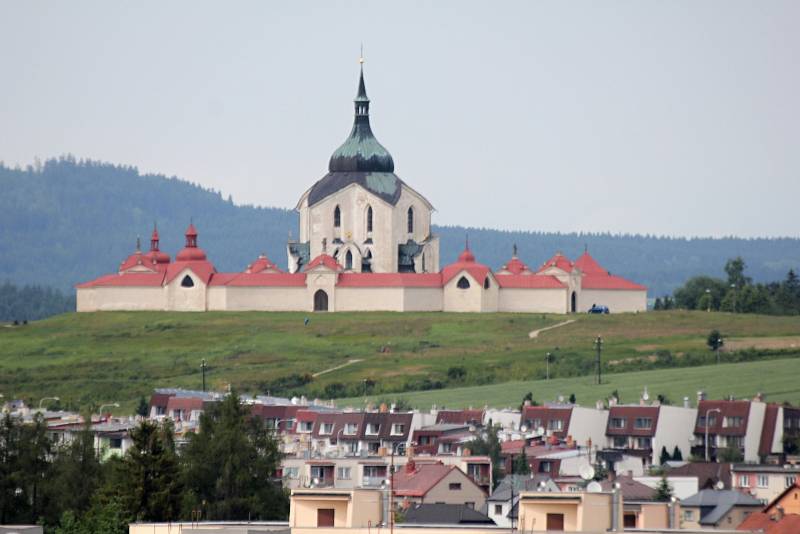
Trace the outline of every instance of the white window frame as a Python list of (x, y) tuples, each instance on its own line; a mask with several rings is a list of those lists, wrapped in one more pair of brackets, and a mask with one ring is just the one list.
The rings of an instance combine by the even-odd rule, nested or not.
[(757, 487), (760, 488), (768, 488), (769, 484), (769, 476), (765, 474), (761, 474), (757, 475)]
[(396, 436), (400, 436), (404, 434), (405, 430), (405, 425), (401, 423), (393, 423), (392, 426), (391, 431), (391, 435)]
[(744, 488), (749, 488), (750, 486), (750, 479), (749, 475), (739, 475), (739, 481), (738, 479), (739, 487)]
[(336, 472), (336, 478), (340, 480), (351, 480), (351, 467), (347, 466), (338, 466)]
[(358, 424), (356, 423), (346, 423), (344, 429), (343, 433), (349, 436), (356, 435), (358, 431)]
[(320, 434), (323, 435), (331, 435), (332, 433), (334, 424), (332, 423), (322, 423), (320, 429)]
[(380, 434), (380, 424), (378, 423), (367, 423), (365, 431), (365, 435), (375, 436)]

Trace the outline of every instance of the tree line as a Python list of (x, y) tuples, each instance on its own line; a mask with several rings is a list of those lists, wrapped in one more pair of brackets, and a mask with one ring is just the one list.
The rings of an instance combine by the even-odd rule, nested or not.
[[(145, 244), (155, 221), (162, 237), (162, 249), (173, 255), (183, 246), (183, 233), (191, 217), (198, 228), (200, 244), (220, 271), (241, 271), (263, 251), (280, 266), (286, 256), (286, 241), (290, 234), (298, 238), (297, 214), (288, 209), (236, 204), (229, 196), (181, 179), (157, 174), (142, 174), (135, 168), (65, 156), (22, 168), (11, 168), (0, 164), (0, 255), (0, 278), (19, 284), (45, 284), (71, 293), (73, 285), (116, 270), (120, 262), (134, 251), (137, 234)], [(595, 232), (561, 233), (498, 230), (457, 226), (435, 226), (433, 232), (440, 237), (442, 265), (454, 261), (464, 247), (466, 233), (478, 260), (496, 270), (510, 259), (513, 245), (517, 243), (521, 258), (534, 270), (559, 250), (574, 261), (586, 248), (607, 270), (647, 286), (653, 296), (670, 293), (687, 279), (702, 273), (716, 273), (719, 269), (718, 259), (741, 254), (751, 263), (752, 275), (756, 281), (773, 280), (791, 268), (800, 269), (800, 247), (796, 238), (719, 238), (673, 237)], [(319, 177), (310, 176), (307, 184), (298, 186), (297, 197)]]
[(751, 277), (745, 274), (747, 266), (742, 257), (736, 257), (727, 261), (724, 268), (727, 278), (718, 278), (710, 276), (698, 276), (690, 278), (680, 287), (676, 289), (672, 297), (656, 298), (655, 310), (668, 309), (674, 307), (691, 310), (721, 311), (736, 313), (752, 313), (778, 315), (800, 315), (800, 279), (794, 269), (790, 269), (783, 280), (764, 283), (755, 283)]
[(0, 423), (0, 524), (41, 524), (49, 534), (123, 534), (128, 532), (128, 524), (135, 521), (152, 522), (203, 520), (278, 520), (288, 518), (288, 498), (277, 476), (281, 458), (276, 438), (261, 419), (253, 417), (234, 392), (212, 405), (201, 416), (199, 433), (189, 433), (185, 445), (177, 448), (171, 423), (141, 422), (130, 434), (133, 443), (124, 456), (101, 462), (92, 431), (87, 426), (68, 442), (56, 443), (49, 436), (45, 422), (38, 413), (29, 424), (6, 413)]
[(75, 295), (67, 295), (54, 288), (35, 285), (18, 286), (9, 282), (5, 282), (0, 287), (0, 322), (15, 322), (21, 324), (27, 321), (45, 318), (50, 316), (75, 310)]

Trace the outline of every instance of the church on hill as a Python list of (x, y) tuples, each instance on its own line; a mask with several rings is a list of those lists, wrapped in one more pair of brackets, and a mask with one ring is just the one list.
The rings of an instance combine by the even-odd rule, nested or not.
[(375, 138), (369, 122), (370, 101), (367, 95), (362, 61), (351, 133), (330, 158), (327, 173), (302, 194), (296, 208), (299, 214), (300, 238), (287, 243), (287, 266), (283, 270), (262, 254), (240, 272), (219, 273), (198, 244), (198, 231), (192, 223), (185, 232), (185, 247), (172, 258), (160, 249), (158, 230), (153, 228), (149, 251), (143, 252), (139, 244), (116, 272), (76, 286), (78, 312), (119, 310), (210, 311), (430, 311), (564, 313), (584, 312), (594, 305), (607, 306), (612, 313), (646, 311), (646, 288), (608, 272), (586, 252), (574, 262), (558, 253), (537, 268), (531, 270), (517, 255), (516, 246), (509, 260), (496, 271), (478, 262), (468, 243), (456, 261), (440, 269), (439, 238), (431, 233), (432, 203), (395, 174), (393, 157)]

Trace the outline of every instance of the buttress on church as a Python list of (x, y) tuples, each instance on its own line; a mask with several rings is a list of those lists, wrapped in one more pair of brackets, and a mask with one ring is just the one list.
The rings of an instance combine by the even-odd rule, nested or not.
[(440, 268), (439, 238), (431, 233), (432, 204), (395, 174), (392, 156), (376, 139), (370, 127), (369, 107), (362, 65), (355, 102), (355, 120), (349, 136), (330, 158), (328, 173), (302, 194), (295, 210), (299, 212), (299, 239), (287, 243), (287, 267), (283, 270), (262, 254), (240, 272), (219, 273), (198, 243), (198, 231), (192, 223), (185, 232), (185, 246), (173, 259), (160, 249), (158, 230), (153, 230), (148, 251), (137, 250), (120, 264), (119, 271), (76, 286), (78, 312), (124, 310), (202, 311), (420, 311), (565, 313), (586, 311), (594, 304), (607, 306), (612, 313), (646, 311), (646, 287), (608, 273), (587, 252), (574, 261), (558, 253), (534, 270), (517, 257), (516, 247), (507, 263), (495, 271), (478, 262), (468, 245), (455, 262)]

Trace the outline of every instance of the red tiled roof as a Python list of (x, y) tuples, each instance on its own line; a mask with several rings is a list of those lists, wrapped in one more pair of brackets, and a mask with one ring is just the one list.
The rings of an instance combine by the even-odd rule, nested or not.
[(168, 265), (166, 272), (166, 277), (164, 283), (167, 284), (177, 277), (186, 269), (190, 270), (194, 274), (205, 284), (207, 285), (216, 271), (212, 263), (206, 260), (200, 260), (196, 261), (177, 261)]
[(466, 409), (462, 410), (442, 410), (437, 413), (436, 424), (460, 424), (464, 425), (473, 423), (482, 424), (484, 411), (480, 409)]
[[(714, 420), (714, 424), (708, 427), (708, 432), (712, 434), (741, 436), (745, 436), (748, 423), (750, 408), (750, 401), (746, 400), (737, 401), (721, 400), (703, 400), (698, 403), (697, 419), (694, 433), (700, 435), (705, 433), (705, 427), (699, 425), (700, 417), (705, 417), (709, 409), (717, 409), (721, 412), (709, 414)], [(734, 427), (723, 427), (723, 421), (725, 417), (742, 417), (742, 424)]]
[(280, 270), (267, 256), (262, 254), (253, 262), (246, 267), (245, 273), (260, 273), (265, 270), (276, 271), (280, 272)]
[(121, 263), (119, 269), (120, 272), (126, 271), (135, 267), (146, 268), (152, 271), (158, 270), (151, 259), (149, 261), (141, 251), (137, 251), (132, 254), (125, 260)]
[(393, 475), (393, 482), (394, 492), (396, 496), (419, 497), (423, 497), (439, 482), (452, 471), (458, 468), (455, 466), (446, 466), (440, 463), (432, 464), (419, 463), (414, 465), (404, 467)]
[(554, 276), (537, 274), (536, 275), (514, 274), (498, 274), (496, 277), (498, 284), (501, 288), (514, 288), (537, 289), (562, 289), (566, 287)]
[(306, 273), (262, 273), (236, 273), (229, 279), (221, 283), (217, 283), (217, 274), (212, 281), (212, 285), (226, 285), (232, 287), (257, 287), (261, 286), (272, 287), (304, 287), (306, 284)]
[[(612, 406), (609, 410), (606, 435), (611, 436), (631, 436), (654, 437), (658, 423), (659, 407), (655, 406)], [(640, 417), (652, 419), (650, 428), (642, 429), (635, 428), (635, 420)], [(612, 428), (612, 419), (621, 418), (625, 419), (625, 424), (624, 428)]]
[(582, 289), (599, 289), (622, 290), (647, 290), (645, 286), (629, 281), (621, 277), (599, 273), (584, 274), (581, 283)]
[(308, 263), (305, 268), (305, 272), (321, 265), (335, 271), (340, 271), (342, 267), (333, 257), (325, 253), (319, 255)]
[[(521, 418), (522, 424), (527, 424), (527, 421), (539, 420), (541, 425), (546, 429), (550, 428), (549, 422), (558, 420), (562, 421), (561, 430), (553, 431), (553, 434), (560, 437), (565, 437), (568, 431), (572, 413), (572, 407), (562, 407), (558, 408), (543, 406), (524, 406)], [(537, 429), (531, 428), (531, 432)]]
[(512, 440), (501, 442), (501, 453), (511, 454), (520, 453), (523, 449), (527, 441), (523, 439), (519, 439), (517, 440)]
[(777, 419), (779, 408), (778, 404), (767, 404), (766, 411), (760, 438), (759, 449), (759, 456), (765, 456), (771, 453), (773, 439), (776, 427)]
[(796, 534), (800, 533), (800, 515), (796, 514), (785, 514), (781, 520), (772, 519), (776, 514), (761, 512), (755, 512), (748, 515), (744, 520), (736, 529), (740, 531), (747, 531), (751, 532), (762, 531), (766, 534)]
[(602, 274), (607, 275), (608, 271), (599, 265), (599, 263), (586, 251), (575, 261), (574, 266), (578, 268), (583, 274)]
[(121, 286), (142, 287), (150, 287), (163, 285), (165, 274), (164, 272), (154, 272), (150, 273), (128, 273), (104, 275), (94, 280), (76, 285), (78, 289), (97, 287), (117, 287)]
[(465, 249), (459, 256), (457, 261), (449, 265), (445, 266), (441, 273), (442, 277), (442, 285), (446, 284), (461, 272), (465, 271), (480, 284), (484, 284), (486, 277), (492, 271), (486, 266), (476, 262), (473, 254), (469, 249)]
[(184, 411), (203, 410), (203, 399), (191, 397), (179, 397), (173, 396), (168, 399), (167, 404), (167, 412), (174, 410), (182, 410)]
[(524, 272), (531, 273), (527, 265), (523, 262), (517, 257), (513, 256), (506, 264), (501, 267), (500, 271), (507, 271), (512, 274), (518, 275)]
[(537, 272), (541, 272), (551, 267), (556, 267), (566, 272), (571, 272), (574, 266), (573, 263), (559, 252), (554, 255), (554, 256), (547, 260)]
[(442, 276), (438, 273), (342, 273), (339, 277), (337, 287), (442, 287)]

